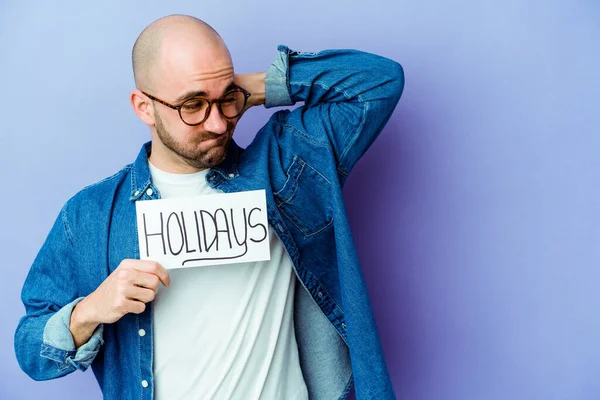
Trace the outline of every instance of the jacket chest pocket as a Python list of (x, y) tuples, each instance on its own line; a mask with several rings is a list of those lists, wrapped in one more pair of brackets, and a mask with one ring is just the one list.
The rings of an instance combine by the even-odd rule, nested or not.
[(283, 187), (274, 194), (275, 201), (281, 213), (291, 222), (306, 236), (310, 236), (319, 233), (329, 226), (333, 221), (331, 206), (331, 184), (328, 179), (296, 155), (287, 171), (287, 179)]

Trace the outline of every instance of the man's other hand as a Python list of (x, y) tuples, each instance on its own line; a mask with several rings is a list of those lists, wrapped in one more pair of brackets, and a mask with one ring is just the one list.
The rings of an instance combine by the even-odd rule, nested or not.
[(87, 342), (97, 327), (103, 323), (114, 323), (128, 313), (140, 314), (145, 310), (146, 304), (154, 299), (160, 283), (166, 287), (170, 285), (170, 278), (166, 269), (155, 261), (141, 260), (125, 259), (119, 265), (97, 289), (76, 305), (71, 316), (70, 328), (76, 348)]

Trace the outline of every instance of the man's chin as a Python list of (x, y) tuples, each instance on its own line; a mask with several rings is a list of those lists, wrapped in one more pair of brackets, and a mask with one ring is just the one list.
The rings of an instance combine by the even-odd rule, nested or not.
[(216, 166), (223, 162), (226, 157), (227, 149), (226, 143), (225, 144), (215, 146), (203, 154), (195, 163), (197, 167), (206, 168), (211, 168)]

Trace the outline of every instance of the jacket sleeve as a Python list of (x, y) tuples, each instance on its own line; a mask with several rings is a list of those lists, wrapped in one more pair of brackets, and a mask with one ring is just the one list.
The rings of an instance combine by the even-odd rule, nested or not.
[(27, 314), (19, 320), (14, 339), (15, 353), (20, 366), (25, 373), (35, 380), (46, 380), (64, 376), (78, 369), (83, 371), (87, 369), (95, 357), (103, 343), (103, 325), (98, 327), (88, 342), (76, 349), (70, 329), (70, 319), (73, 308), (83, 297), (78, 294), (75, 276), (77, 263), (76, 254), (69, 228), (65, 206), (61, 212), (36, 258), (25, 281), (21, 296)]
[(355, 50), (327, 50), (316, 53), (304, 53), (290, 50), (287, 46), (279, 45), (276, 58), (268, 69), (266, 79), (266, 107), (287, 106), (303, 100), (305, 106), (297, 108), (288, 114), (285, 123), (310, 136), (310, 140), (329, 143), (332, 147), (337, 160), (338, 173), (345, 177), (383, 129), (390, 117), (402, 93), (404, 85), (404, 73), (400, 64), (384, 57)]

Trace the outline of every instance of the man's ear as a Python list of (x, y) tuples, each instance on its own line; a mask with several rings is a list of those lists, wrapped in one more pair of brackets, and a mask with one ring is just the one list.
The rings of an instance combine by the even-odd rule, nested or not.
[(134, 111), (139, 118), (148, 126), (154, 126), (155, 124), (153, 105), (149, 98), (143, 94), (140, 90), (136, 89), (130, 93), (130, 101)]

